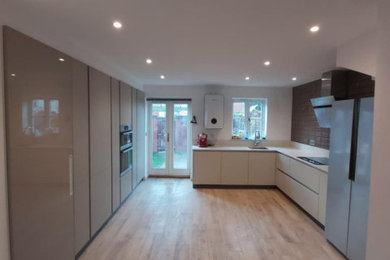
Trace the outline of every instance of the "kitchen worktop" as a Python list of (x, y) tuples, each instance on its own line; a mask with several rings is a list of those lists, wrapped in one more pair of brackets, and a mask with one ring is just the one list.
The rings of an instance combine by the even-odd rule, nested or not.
[(319, 170), (324, 173), (328, 173), (328, 165), (315, 165), (298, 158), (299, 157), (311, 157), (315, 156), (322, 157), (327, 157), (322, 154), (318, 154), (317, 152), (314, 152), (309, 149), (302, 149), (302, 147), (298, 147), (294, 146), (288, 147), (266, 146), (268, 149), (252, 149), (246, 146), (214, 146), (204, 147), (192, 146), (193, 151), (231, 151), (254, 152), (277, 152), (287, 156), (309, 166)]

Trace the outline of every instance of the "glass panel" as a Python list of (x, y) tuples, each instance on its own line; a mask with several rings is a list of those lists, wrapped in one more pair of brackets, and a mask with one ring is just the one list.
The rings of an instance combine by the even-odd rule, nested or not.
[(244, 139), (247, 138), (246, 133), (246, 121), (247, 119), (245, 113), (245, 102), (234, 102), (233, 104), (233, 108), (232, 129), (232, 138)]
[(187, 169), (188, 161), (188, 135), (188, 120), (189, 122), (188, 113), (188, 104), (174, 104), (173, 133), (174, 137), (173, 144), (173, 168), (178, 169)]
[(166, 119), (166, 104), (152, 104), (152, 122), (151, 126), (152, 130), (152, 168), (157, 169), (166, 169), (166, 128), (167, 124)]
[(264, 137), (263, 120), (263, 107), (261, 102), (259, 101), (252, 101), (254, 102), (249, 102), (249, 122), (248, 137), (251, 141), (255, 139), (255, 133), (256, 131), (260, 131), (260, 137)]

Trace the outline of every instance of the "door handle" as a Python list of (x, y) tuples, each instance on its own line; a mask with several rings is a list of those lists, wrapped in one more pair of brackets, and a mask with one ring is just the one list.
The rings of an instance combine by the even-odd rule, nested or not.
[(170, 140), (170, 136), (168, 132), (167, 134), (167, 142), (171, 141)]
[(72, 196), (73, 196), (73, 157), (72, 155), (73, 154), (69, 155), (68, 159), (69, 173), (69, 195)]

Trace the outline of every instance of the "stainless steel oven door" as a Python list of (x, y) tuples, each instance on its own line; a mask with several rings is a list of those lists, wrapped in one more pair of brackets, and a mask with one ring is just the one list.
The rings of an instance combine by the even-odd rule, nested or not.
[(133, 159), (133, 147), (131, 147), (120, 151), (120, 169), (121, 175), (132, 169)]
[(129, 147), (133, 146), (132, 145), (132, 131), (127, 131), (129, 132), (124, 132), (120, 133), (120, 145), (121, 149)]

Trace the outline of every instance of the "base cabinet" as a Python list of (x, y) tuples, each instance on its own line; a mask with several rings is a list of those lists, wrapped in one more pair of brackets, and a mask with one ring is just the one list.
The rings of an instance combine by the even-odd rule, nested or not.
[(249, 156), (247, 152), (222, 152), (221, 163), (221, 184), (234, 185), (243, 185), (248, 184), (248, 156)]
[(249, 160), (248, 167), (249, 167), (248, 171), (248, 184), (253, 185), (275, 185), (275, 167), (276, 153), (263, 153), (265, 152), (260, 153), (250, 152), (248, 160)]
[(193, 156), (193, 184), (200, 184), (204, 185), (209, 184), (221, 184), (221, 152), (198, 151), (194, 151)]
[(129, 196), (132, 191), (132, 179), (133, 173), (130, 171), (123, 175), (120, 180), (121, 186), (120, 199), (121, 197), (121, 204)]

